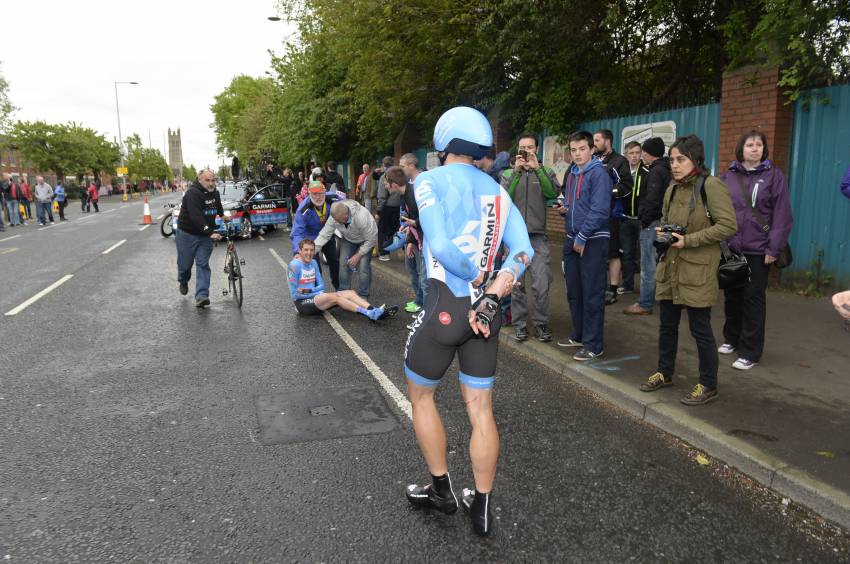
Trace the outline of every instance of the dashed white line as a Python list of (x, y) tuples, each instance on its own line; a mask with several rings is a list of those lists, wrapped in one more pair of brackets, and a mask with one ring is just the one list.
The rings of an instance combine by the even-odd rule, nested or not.
[(81, 221), (95, 218), (97, 216), (92, 215), (88, 215), (83, 217), (77, 218), (77, 221)]
[(140, 228), (139, 231), (143, 231), (151, 226), (153, 224), (147, 224)]
[(17, 238), (21, 236), (20, 234), (16, 235), (15, 235), (1, 239), (0, 238), (0, 242), (2, 242)]
[[(404, 413), (408, 418), (412, 419), (412, 407), (410, 403), (404, 395), (392, 382), (381, 369), (356, 342), (334, 317), (324, 310), (323, 315), (327, 321), (342, 340), (351, 350), (360, 361), (373, 376), (391, 399), (395, 402), (400, 411)], [(287, 268), (287, 264), (279, 255), (275, 250), (270, 248), (270, 252), (285, 271)]]
[(20, 249), (16, 248), (13, 247), (11, 248), (0, 249), (0, 255), (9, 254), (18, 250)]
[(156, 221), (160, 220), (164, 217), (164, 213), (163, 215), (160, 215), (155, 218)]
[(125, 243), (128, 240), (124, 239), (115, 244), (104, 251), (103, 250), (102, 255), (105, 255), (109, 253), (113, 250)]
[(37, 301), (75, 276), (71, 274), (66, 275), (43, 290), (39, 292), (18, 306), (4, 314), (6, 316), (12, 316), (19, 313)]
[(124, 204), (120, 206), (119, 209), (124, 208), (129, 206), (131, 204)]
[(104, 213), (110, 213), (118, 210), (116, 209), (118, 208), (112, 208), (114, 209), (110, 209), (103, 212)]
[(55, 227), (57, 226), (54, 224), (50, 225), (49, 225), (42, 227), (41, 227), (37, 229), (39, 231)]

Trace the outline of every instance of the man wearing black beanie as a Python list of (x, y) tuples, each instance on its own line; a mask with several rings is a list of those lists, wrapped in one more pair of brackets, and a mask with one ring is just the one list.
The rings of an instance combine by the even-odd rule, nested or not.
[(672, 179), (669, 158), (665, 156), (666, 146), (660, 137), (652, 137), (642, 143), (642, 159), (649, 170), (646, 176), (646, 186), (639, 204), (638, 217), (641, 223), (640, 243), (641, 253), (641, 263), (640, 294), (638, 302), (623, 310), (626, 315), (648, 315), (652, 313), (655, 301), (655, 283), (656, 253), (653, 244), (655, 237), (655, 229), (661, 217), (664, 194)]

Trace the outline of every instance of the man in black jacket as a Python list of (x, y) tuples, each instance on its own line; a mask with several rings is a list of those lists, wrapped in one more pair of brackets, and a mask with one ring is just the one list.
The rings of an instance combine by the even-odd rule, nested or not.
[(337, 172), (336, 168), (337, 164), (333, 161), (328, 161), (325, 166), (324, 179), (324, 184), (329, 193), (332, 194), (337, 192), (345, 194), (347, 190), (344, 180), (341, 175)]
[(659, 223), (662, 213), (662, 207), (664, 194), (672, 179), (669, 158), (664, 156), (666, 147), (660, 137), (646, 139), (642, 146), (642, 159), (648, 170), (645, 177), (638, 209), (638, 218), (641, 224), (640, 242), (641, 256), (640, 296), (638, 302), (625, 309), (624, 313), (632, 315), (648, 315), (652, 313), (655, 301), (655, 285), (656, 253), (653, 244), (655, 237), (655, 228)]
[[(407, 232), (404, 246), (407, 270), (411, 278), (411, 285), (415, 296), (414, 300), (405, 304), (405, 311), (414, 314), (419, 312), (424, 306), (427, 289), (426, 269), (422, 249), (423, 234), (419, 221), (419, 212), (413, 189), (413, 181), (419, 173), (417, 168), (418, 159), (412, 154), (406, 154), (401, 159), (402, 166), (393, 166), (387, 169), (384, 178), (388, 191), (392, 194), (397, 194), (401, 196), (404, 210), (401, 220), (404, 224), (401, 229), (407, 228)], [(412, 170), (412, 175), (405, 170)]]
[(222, 239), (216, 231), (215, 217), (224, 215), (219, 193), (216, 189), (214, 173), (207, 169), (201, 171), (196, 179), (184, 195), (178, 219), (178, 229), (176, 233), (177, 259), (179, 290), (182, 295), (187, 295), (193, 262), (196, 266), (196, 279), (195, 294), (196, 306), (202, 308), (210, 304), (209, 291), (211, 271), (208, 263), (213, 249), (213, 242)]
[(594, 132), (594, 143), (595, 153), (601, 160), (606, 169), (614, 180), (611, 203), (612, 215), (609, 222), (610, 235), (609, 244), (609, 288), (605, 294), (605, 305), (611, 305), (617, 301), (617, 289), (622, 279), (620, 255), (621, 244), (619, 235), (620, 227), (619, 217), (614, 216), (622, 213), (621, 207), (624, 199), (631, 195), (632, 189), (632, 179), (628, 160), (613, 149), (613, 134), (608, 128)]

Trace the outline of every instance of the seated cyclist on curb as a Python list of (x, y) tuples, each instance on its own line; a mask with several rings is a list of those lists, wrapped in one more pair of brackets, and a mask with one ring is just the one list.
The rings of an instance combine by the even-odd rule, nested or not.
[(306, 238), (299, 240), (298, 249), (298, 254), (288, 265), (290, 295), (299, 314), (304, 315), (316, 315), (323, 311), (338, 306), (347, 311), (359, 313), (374, 321), (394, 316), (398, 311), (399, 307), (395, 305), (391, 306), (382, 305), (376, 308), (372, 306), (352, 290), (345, 290), (337, 292), (326, 292), (317, 261), (314, 259), (315, 251), (315, 244), (311, 239)]

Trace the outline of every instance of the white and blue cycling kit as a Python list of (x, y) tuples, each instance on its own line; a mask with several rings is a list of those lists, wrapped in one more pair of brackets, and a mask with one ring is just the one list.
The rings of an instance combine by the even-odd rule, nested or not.
[(503, 242), (509, 252), (500, 271), (510, 271), (518, 280), (525, 271), (524, 256), (531, 260), (533, 253), (525, 223), (506, 192), (488, 175), (469, 164), (455, 163), (422, 173), (415, 180), (414, 189), (424, 240), (423, 247), (429, 284), (425, 308), (415, 320), (405, 346), (405, 369), (407, 377), (416, 384), (435, 387), (457, 352), (459, 357), (461, 382), (469, 387), (488, 388), (492, 386), (495, 367), (500, 319), (496, 319), (491, 328), (491, 336), (485, 339), (472, 333), (467, 317), (471, 306), (483, 292), (472, 285), (482, 271), (492, 273)]

